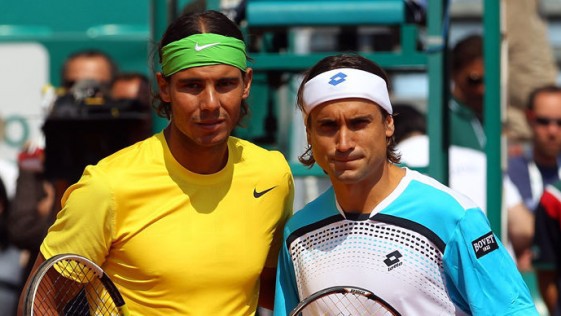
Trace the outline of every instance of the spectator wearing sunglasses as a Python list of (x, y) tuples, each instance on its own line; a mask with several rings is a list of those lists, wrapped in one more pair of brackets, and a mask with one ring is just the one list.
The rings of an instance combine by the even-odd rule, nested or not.
[(550, 316), (557, 316), (561, 315), (561, 216), (561, 180), (552, 185), (548, 185), (545, 189), (543, 194), (535, 211), (535, 234), (533, 242), (534, 255), (533, 260), (533, 266), (535, 270), (537, 278), (539, 291), (548, 310)]
[(483, 83), (484, 77), (483, 40), (479, 34), (474, 34), (463, 38), (456, 43), (451, 52), (451, 58), (452, 99), (450, 103), (451, 121), (451, 144), (467, 148), (483, 151), (486, 140), (482, 124), (484, 87)]
[[(524, 146), (531, 142), (532, 131), (525, 117), (528, 97), (531, 92), (539, 87), (555, 84), (558, 72), (558, 68), (554, 58), (553, 48), (547, 36), (547, 22), (543, 19), (540, 9), (540, 0), (523, 1), (513, 0), (505, 0), (506, 41), (508, 53), (507, 92), (507, 99), (505, 132), (508, 142), (508, 156), (521, 154)], [(451, 94), (453, 99), (451, 103), (451, 141), (453, 145), (483, 150), (485, 143), (485, 134), (482, 126), (483, 116), (484, 74), (483, 37), (476, 33), (461, 38), (453, 47), (450, 53), (452, 89)]]
[[(532, 135), (530, 143), (524, 147), (522, 154), (509, 157), (507, 170), (510, 178), (517, 189), (527, 209), (532, 212), (532, 222), (541, 197), (546, 187), (560, 180), (561, 168), (561, 88), (553, 85), (547, 85), (532, 91), (529, 96), (527, 105), (526, 116)], [(525, 262), (525, 266), (532, 268), (532, 252), (528, 246), (527, 249), (520, 251), (519, 262)]]
[(526, 118), (526, 114), (528, 99), (531, 92), (540, 87), (555, 84), (559, 73), (558, 65), (555, 59), (555, 51), (548, 34), (548, 21), (544, 19), (545, 11), (544, 0), (530, 0), (526, 1), (512, 0), (506, 0), (505, 5), (506, 39), (508, 55), (508, 68), (506, 74), (506, 83), (508, 102), (506, 109), (506, 124), (505, 129), (508, 142), (508, 155), (521, 154), (525, 146), (531, 142), (532, 131)]
[(534, 211), (546, 186), (560, 180), (561, 168), (561, 88), (552, 84), (536, 89), (530, 93), (527, 106), (526, 117), (532, 133), (532, 139), (522, 155), (510, 157), (508, 163), (508, 173), (528, 208)]

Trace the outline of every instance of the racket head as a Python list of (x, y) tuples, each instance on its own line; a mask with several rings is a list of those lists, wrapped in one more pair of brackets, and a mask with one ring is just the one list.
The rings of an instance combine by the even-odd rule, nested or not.
[(316, 292), (300, 301), (298, 305), (290, 312), (289, 316), (310, 315), (387, 315), (393, 316), (400, 315), (391, 305), (370, 291), (363, 288), (352, 286), (334, 286)]
[(129, 315), (128, 310), (120, 293), (111, 280), (99, 266), (85, 257), (73, 254), (60, 254), (52, 257), (42, 263), (33, 276), (24, 298), (24, 315), (35, 316), (59, 314), (84, 315)]

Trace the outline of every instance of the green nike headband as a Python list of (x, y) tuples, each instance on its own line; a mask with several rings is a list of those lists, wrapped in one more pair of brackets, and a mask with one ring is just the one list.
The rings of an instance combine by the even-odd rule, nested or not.
[(211, 33), (206, 33), (202, 34), (196, 34), (170, 43), (162, 48), (162, 68), (164, 76), (169, 76), (184, 69), (201, 66), (221, 64), (225, 64), (233, 66), (245, 71), (247, 66), (245, 47), (245, 43), (238, 39)]

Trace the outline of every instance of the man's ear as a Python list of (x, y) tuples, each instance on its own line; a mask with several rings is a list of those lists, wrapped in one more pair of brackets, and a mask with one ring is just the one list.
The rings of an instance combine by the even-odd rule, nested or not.
[(395, 131), (395, 127), (394, 120), (392, 115), (387, 115), (385, 119), (386, 125), (386, 137), (392, 137)]
[(252, 68), (247, 68), (245, 72), (244, 79), (244, 88), (242, 96), (243, 99), (247, 99), (249, 97), (250, 91), (251, 86), (253, 77), (253, 72)]
[(163, 102), (170, 103), (171, 101), (169, 90), (169, 86), (170, 86), (168, 81), (159, 71), (156, 75), (158, 87), (159, 87), (159, 95), (161, 99)]
[(309, 127), (306, 127), (305, 130), (306, 130), (306, 134), (307, 144), (310, 145), (311, 148), (312, 141), (311, 143), (311, 139)]

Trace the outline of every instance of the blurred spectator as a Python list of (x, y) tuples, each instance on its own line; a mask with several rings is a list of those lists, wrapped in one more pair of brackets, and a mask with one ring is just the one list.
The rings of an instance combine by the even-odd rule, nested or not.
[[(539, 0), (520, 1), (516, 0), (505, 0), (506, 34), (505, 38), (508, 51), (508, 66), (505, 132), (507, 143), (507, 157), (513, 157), (525, 153), (525, 148), (532, 136), (525, 117), (527, 102), (530, 92), (538, 87), (555, 83), (558, 70), (553, 54), (553, 50), (548, 38), (547, 28), (539, 12)], [(451, 106), (451, 143), (483, 150), (486, 142), (486, 137), (482, 125), (483, 119), (484, 68), (482, 56), (482, 41), (480, 36), (472, 35), (459, 42), (453, 50), (452, 62), (453, 96), (455, 100)], [(522, 228), (523, 233), (511, 238), (517, 258), (520, 271), (531, 271), (531, 253), (528, 240), (528, 234), (533, 234), (533, 230)], [(519, 224), (524, 227), (533, 222), (533, 207), (525, 203), (523, 208), (519, 202), (516, 207), (505, 205), (509, 208), (509, 235)], [(509, 171), (510, 178), (515, 185), (520, 181)], [(521, 192), (517, 193), (527, 202), (527, 197)], [(535, 169), (533, 173), (541, 177), (540, 171)], [(486, 176), (486, 167), (481, 172)], [(508, 169), (514, 168), (509, 163)], [(483, 183), (487, 183), (484, 175)], [(542, 182), (538, 178), (537, 183)], [(512, 222), (514, 228), (510, 227)]]
[(132, 138), (131, 143), (142, 140), (152, 135), (152, 120), (151, 103), (150, 84), (148, 78), (144, 75), (140, 73), (122, 73), (116, 76), (111, 87), (110, 95), (113, 101), (129, 106), (133, 111), (145, 114), (145, 118), (138, 125), (137, 132), (131, 133)]
[(532, 268), (531, 260), (532, 258), (530, 250), (534, 233), (534, 215), (525, 205), (517, 189), (512, 182), (508, 175), (506, 175), (503, 184), (503, 200), (504, 206), (503, 210), (507, 210), (505, 215), (503, 212), (503, 216), (507, 216), (507, 231), (508, 241), (506, 243), (510, 251), (516, 259), (518, 269), (522, 272), (529, 272)]
[(429, 164), (429, 141), (426, 128), (426, 121), (424, 113), (423, 113), (413, 106), (408, 104), (393, 104), (395, 128), (394, 137), (396, 142), (398, 151), (401, 155), (401, 162), (412, 168), (427, 168)]
[(483, 40), (481, 36), (477, 34), (473, 34), (461, 39), (453, 48), (451, 52), (451, 58), (452, 99), (450, 103), (450, 123), (451, 129), (450, 134), (451, 140), (451, 144), (459, 146), (484, 151), (486, 139), (482, 125), (483, 115), (484, 75), (483, 46)]
[[(428, 167), (429, 159), (429, 140), (426, 134), (426, 122), (424, 114), (412, 106), (399, 104), (394, 106), (394, 113), (395, 135), (397, 143), (396, 147), (401, 156), (401, 162), (409, 167), (418, 169)], [(485, 157), (482, 152), (469, 148), (452, 145), (449, 151), (449, 180), (451, 188), (468, 196), (485, 210), (485, 177)], [(509, 250), (517, 262), (519, 269), (526, 270), (530, 269), (529, 257), (524, 252), (531, 244), (533, 233), (533, 216), (523, 203), (518, 191), (507, 175), (504, 180), (504, 187), (503, 192), (506, 212), (509, 243), (507, 243)]]
[(16, 180), (17, 180), (18, 172), (16, 164), (6, 159), (0, 158), (0, 180), (4, 182), (5, 188), (7, 192), (9, 199), (13, 199), (15, 194)]
[(136, 100), (144, 106), (149, 107), (150, 105), (150, 86), (148, 78), (144, 75), (140, 73), (119, 73), (114, 79), (111, 88), (110, 96), (115, 100)]
[(61, 74), (62, 82), (62, 87), (69, 90), (78, 82), (82, 80), (92, 80), (99, 83), (106, 92), (117, 73), (118, 69), (116, 65), (110, 56), (101, 51), (95, 50), (85, 50), (73, 53), (68, 57), (63, 66)]
[(412, 105), (407, 104), (393, 103), (392, 106), (396, 113), (394, 119), (400, 122), (400, 124), (396, 124), (394, 134), (394, 138), (396, 143), (400, 143), (405, 140), (417, 135), (426, 135), (426, 121), (423, 113)]
[[(449, 186), (454, 189), (470, 197), (482, 210), (486, 211), (486, 182), (485, 167), (486, 159), (484, 153), (480, 150), (459, 146), (452, 144), (449, 150)], [(397, 143), (397, 148), (401, 155), (401, 162), (409, 167), (421, 170), (426, 169), (429, 164), (429, 140), (426, 131), (426, 120), (424, 114), (410, 105), (396, 105), (394, 109), (395, 117), (396, 134), (400, 140)]]
[[(0, 179), (3, 183), (9, 200), (13, 200), (15, 193), (15, 189), (18, 172), (16, 164), (12, 159), (8, 159), (4, 157), (0, 157)], [(0, 115), (0, 139), (5, 139), (6, 122), (4, 118)]]
[[(47, 177), (45, 166), (45, 149), (38, 147), (36, 143), (30, 142), (23, 147), (18, 157), (18, 166), (19, 172), (12, 209), (9, 215), (9, 233), (12, 241), (19, 248), (29, 252), (29, 259), (24, 270), (24, 276), (21, 280), (25, 280), (34, 263), (40, 245), (50, 226), (54, 221), (56, 214), (60, 209), (60, 201), (63, 193), (70, 184), (70, 181), (60, 177), (59, 178)], [(76, 87), (88, 80), (96, 84), (99, 90), (94, 93), (106, 93), (117, 71), (116, 66), (109, 56), (98, 50), (86, 50), (71, 54), (63, 65), (61, 73), (64, 92), (56, 101), (60, 102), (70, 94), (76, 92)]]
[(547, 24), (540, 11), (541, 0), (505, 0), (505, 6), (506, 38), (508, 50), (507, 87), (508, 94), (506, 124), (506, 131), (509, 144), (509, 154), (515, 154), (519, 152), (522, 144), (528, 143), (531, 138), (531, 132), (525, 117), (527, 102), (530, 92), (539, 87), (555, 84), (558, 73), (558, 67), (555, 60), (553, 48), (549, 40)]
[(9, 228), (10, 238), (18, 248), (28, 251), (31, 259), (26, 264), (24, 271), (24, 276), (27, 276), (31, 268), (40, 245), (50, 225), (53, 223), (58, 211), (55, 207), (55, 189), (54, 184), (46, 179), (43, 171), (44, 165), (44, 151), (40, 148), (28, 146), (24, 148), (18, 157), (19, 174), (16, 185), (16, 193), (14, 198), (9, 216)]
[(8, 232), (8, 226), (9, 200), (3, 183), (0, 178), (0, 316), (11, 316), (15, 315), (20, 289), (20, 285), (22, 282), (22, 266), (21, 264), (22, 252), (10, 243)]
[[(539, 0), (520, 1), (516, 0), (507, 0), (505, 4), (506, 24), (506, 40), (508, 52), (508, 77), (506, 125), (506, 134), (508, 142), (508, 155), (515, 155), (521, 152), (522, 144), (527, 143), (532, 137), (524, 114), (530, 92), (536, 88), (555, 83), (558, 71), (557, 65), (553, 56), (553, 50), (548, 38), (546, 25), (539, 11)], [(459, 146), (483, 150), (486, 140), (482, 124), (483, 120), (483, 97), (485, 89), (484, 84), (483, 39), (480, 34), (471, 34), (459, 40), (453, 48), (450, 57), (451, 65), (452, 93), (453, 101), (450, 106), (451, 110), (451, 143)]]
[[(100, 145), (96, 143), (97, 139), (103, 137), (106, 132), (106, 124), (101, 120), (95, 122), (96, 127), (89, 119), (88, 114), (93, 111), (104, 111), (108, 100), (111, 85), (118, 72), (117, 66), (109, 55), (99, 50), (88, 49), (70, 54), (63, 66), (61, 74), (64, 91), (55, 102), (43, 126), (43, 131), (46, 137), (45, 160), (45, 176), (55, 185), (56, 199), (56, 208), (60, 209), (60, 199), (66, 188), (80, 177), (83, 168), (89, 163), (95, 163), (104, 155), (110, 154), (107, 144)], [(73, 145), (73, 140), (82, 144), (78, 148)], [(116, 134), (114, 138), (118, 138), (121, 136)]]
[(450, 68), (452, 84), (451, 97), (449, 105), (450, 112), (449, 121), (450, 148), (449, 155), (449, 185), (473, 199), (485, 212), (487, 203), (486, 162), (485, 150), (486, 138), (483, 123), (484, 71), (483, 46), (483, 38), (478, 34), (471, 34), (459, 40), (451, 50), (450, 61)]
[(560, 295), (561, 277), (561, 181), (555, 183), (547, 186), (540, 200), (537, 208), (535, 212), (535, 227), (534, 248), (533, 253), (534, 257), (533, 266), (537, 276), (538, 284), (540, 293), (549, 311), (550, 315), (555, 316), (561, 315), (561, 299)]
[(510, 157), (508, 161), (508, 173), (514, 184), (518, 189), (526, 206), (533, 211), (536, 207), (546, 185), (551, 184), (560, 179), (561, 167), (561, 87), (547, 85), (534, 90), (529, 97), (527, 109), (527, 120), (532, 132), (532, 142), (522, 155)]

